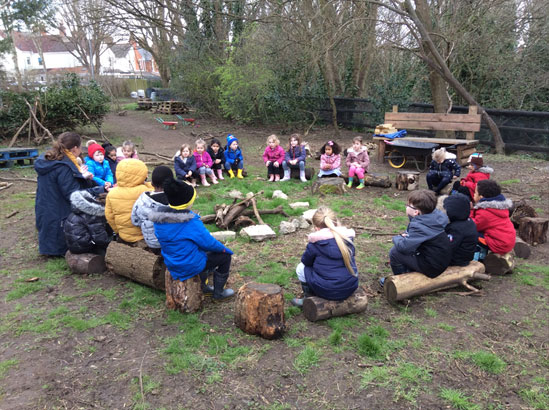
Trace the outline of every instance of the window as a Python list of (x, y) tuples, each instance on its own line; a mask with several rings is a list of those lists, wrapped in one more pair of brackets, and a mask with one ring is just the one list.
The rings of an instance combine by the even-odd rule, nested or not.
[(38, 57), (38, 63), (39, 65), (43, 65), (42, 58), (40, 57)]
[(31, 63), (31, 61), (30, 56), (29, 58), (28, 56), (26, 60), (28, 65), (32, 64)]

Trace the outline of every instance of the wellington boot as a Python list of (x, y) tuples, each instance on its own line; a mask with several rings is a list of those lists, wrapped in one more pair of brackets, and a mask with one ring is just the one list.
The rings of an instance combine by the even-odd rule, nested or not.
[(216, 178), (214, 173), (212, 171), (212, 175), (211, 173), (210, 177), (213, 184), (218, 184), (217, 178)]
[(301, 182), (307, 182), (306, 175), (305, 177), (305, 172), (304, 170), (300, 170), (300, 178)]
[(231, 169), (228, 170), (228, 171), (230, 178), (235, 178), (234, 171)]
[(360, 190), (364, 189), (365, 185), (364, 184), (364, 179), (359, 179), (359, 184), (356, 189), (359, 190)]
[(347, 186), (348, 188), (352, 188), (353, 184), (353, 179), (354, 179), (353, 177), (349, 177), (349, 180)]
[(206, 175), (200, 175), (202, 184), (204, 186), (210, 186), (210, 185), (207, 181), (206, 179)]
[(284, 176), (281, 181), (289, 181), (290, 179), (290, 170), (288, 169), (286, 170), (284, 170)]
[(229, 272), (223, 273), (216, 271), (214, 273), (214, 287), (213, 298), (217, 300), (221, 300), (234, 296), (235, 292), (231, 288), (223, 289), (227, 281), (229, 276)]
[(243, 174), (243, 170), (242, 169), (238, 169), (237, 173), (237, 177), (238, 179), (242, 179), (244, 178), (242, 172)]
[(223, 174), (223, 170), (221, 169), (217, 169), (217, 176), (219, 180), (224, 180)]

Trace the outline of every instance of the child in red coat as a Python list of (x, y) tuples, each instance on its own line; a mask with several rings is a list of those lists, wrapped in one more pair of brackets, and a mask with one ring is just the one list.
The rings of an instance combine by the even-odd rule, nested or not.
[(472, 200), (474, 195), (476, 186), (479, 181), (489, 179), (494, 170), (490, 167), (483, 164), (483, 159), (482, 155), (477, 153), (470, 156), (468, 160), (467, 167), (469, 171), (468, 175), (460, 180), (455, 182), (453, 186), (453, 190), (463, 194)]

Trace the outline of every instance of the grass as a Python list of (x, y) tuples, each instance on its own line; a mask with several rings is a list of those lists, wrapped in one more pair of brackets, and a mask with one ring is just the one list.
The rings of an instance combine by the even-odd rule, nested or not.
[(295, 369), (302, 375), (303, 375), (310, 371), (312, 367), (317, 366), (321, 356), (321, 352), (313, 346), (306, 346), (296, 357), (293, 364)]
[(528, 264), (521, 264), (514, 269), (514, 277), (519, 283), (524, 285), (537, 287), (537, 286), (545, 288), (547, 290), (549, 290), (549, 266), (538, 265)]
[(440, 391), (439, 396), (444, 400), (450, 404), (454, 409), (461, 410), (479, 410), (482, 408), (477, 405), (470, 402), (470, 398), (458, 390), (447, 388), (442, 388)]
[(489, 373), (494, 374), (500, 374), (506, 369), (507, 365), (503, 360), (496, 355), (492, 353), (484, 351), (473, 352), (463, 351), (456, 351), (454, 354), (454, 358), (458, 359), (471, 361), (475, 365), (481, 369)]
[(406, 212), (406, 202), (399, 199), (392, 198), (385, 194), (378, 198), (374, 198), (373, 202), (376, 206), (380, 208), (384, 208), (396, 211), (402, 212)]
[(522, 181), (519, 179), (508, 179), (510, 180), (499, 181), (500, 185), (510, 185), (519, 183)]
[(17, 359), (11, 359), (0, 362), (0, 380), (4, 378), (7, 374), (11, 368), (15, 367), (19, 364), (19, 360)]
[(378, 325), (372, 325), (367, 328), (367, 332), (362, 334), (357, 337), (356, 344), (357, 351), (359, 355), (373, 359), (383, 360), (389, 348), (387, 340), (389, 333), (386, 329)]
[(64, 259), (52, 259), (47, 262), (43, 268), (33, 268), (24, 270), (19, 273), (18, 277), (12, 285), (12, 290), (6, 294), (6, 301), (10, 301), (22, 298), (28, 295), (36, 293), (48, 287), (52, 287), (59, 284), (61, 278), (70, 274), (68, 267)]

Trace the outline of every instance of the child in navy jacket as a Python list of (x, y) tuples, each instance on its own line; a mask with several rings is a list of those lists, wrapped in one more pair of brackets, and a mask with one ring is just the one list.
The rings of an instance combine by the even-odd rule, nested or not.
[(208, 146), (207, 151), (213, 161), (212, 170), (216, 173), (219, 180), (224, 180), (223, 173), (223, 166), (225, 163), (225, 158), (224, 151), (221, 147), (221, 144), (219, 140), (215, 138), (213, 138)]
[(439, 195), (441, 190), (449, 184), (453, 179), (455, 180), (459, 178), (461, 170), (460, 166), (456, 161), (456, 155), (448, 152), (443, 148), (440, 148), (433, 152), (432, 156), (433, 160), (431, 162), (426, 178), (429, 189), (435, 192), (436, 195)]
[(455, 266), (466, 266), (473, 260), (477, 245), (477, 231), (476, 224), (469, 217), (471, 211), (469, 198), (462, 194), (456, 193), (444, 199), (443, 205), (450, 223), (444, 228), (449, 238), (452, 251), (450, 265)]
[(305, 174), (306, 150), (302, 143), (300, 134), (292, 134), (289, 138), (288, 150), (285, 154), (285, 157), (282, 166), (284, 170), (284, 176), (282, 181), (290, 180), (291, 172), (291, 168), (298, 168), (300, 171), (300, 180), (303, 182), (307, 182)]

